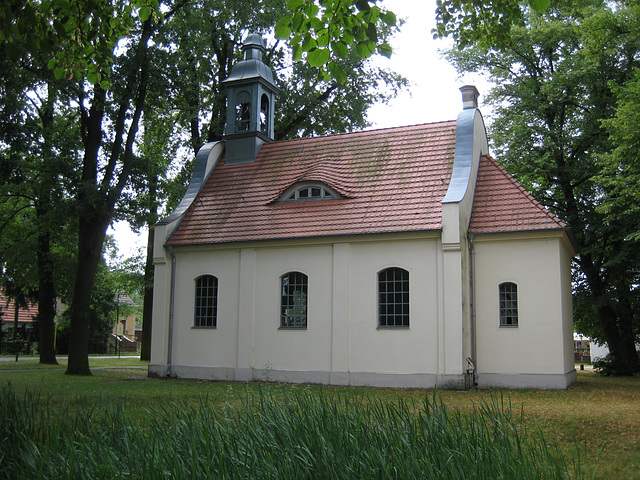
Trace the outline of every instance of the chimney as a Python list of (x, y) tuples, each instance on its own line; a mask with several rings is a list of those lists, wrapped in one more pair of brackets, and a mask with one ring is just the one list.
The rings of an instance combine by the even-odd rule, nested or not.
[(480, 94), (474, 85), (466, 85), (460, 88), (461, 93), (462, 91), (463, 109), (478, 108), (478, 98)]

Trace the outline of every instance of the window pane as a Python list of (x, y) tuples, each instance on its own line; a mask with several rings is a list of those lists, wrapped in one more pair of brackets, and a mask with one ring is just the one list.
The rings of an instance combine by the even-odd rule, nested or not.
[(195, 296), (195, 305), (194, 314), (195, 312), (194, 325), (197, 327), (217, 327), (217, 293), (218, 279), (213, 276), (207, 275), (198, 278), (196, 281)]
[(378, 310), (378, 325), (383, 327), (396, 326), (409, 327), (409, 272), (400, 268), (389, 268), (378, 273), (378, 297), (379, 301)]
[(518, 326), (517, 285), (514, 283), (508, 282), (499, 285), (500, 326)]
[(281, 327), (306, 328), (307, 324), (307, 305), (308, 279), (305, 274), (298, 272), (291, 272), (281, 277)]

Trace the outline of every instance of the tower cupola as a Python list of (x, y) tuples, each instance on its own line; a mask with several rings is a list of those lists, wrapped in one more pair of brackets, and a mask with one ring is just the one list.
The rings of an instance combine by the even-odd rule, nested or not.
[(254, 161), (263, 144), (272, 141), (274, 137), (274, 108), (275, 98), (280, 91), (274, 82), (272, 70), (264, 63), (263, 58), (266, 49), (261, 35), (251, 32), (246, 38), (242, 46), (243, 58), (232, 67), (230, 75), (222, 83), (227, 90), (227, 110), (225, 136), (226, 144), (226, 151), (225, 155), (227, 163), (245, 163)]

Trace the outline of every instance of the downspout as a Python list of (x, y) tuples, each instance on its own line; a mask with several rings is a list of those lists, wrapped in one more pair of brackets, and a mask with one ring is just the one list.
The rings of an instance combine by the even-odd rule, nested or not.
[(175, 276), (176, 258), (174, 254), (172, 246), (168, 246), (168, 251), (172, 259), (171, 266), (170, 300), (170, 308), (168, 340), (167, 370), (167, 377), (171, 377), (172, 357), (173, 329), (174, 319), (175, 293)]
[(470, 280), (471, 284), (471, 330), (471, 357), (467, 360), (469, 364), (468, 366), (473, 372), (473, 387), (478, 385), (477, 359), (476, 354), (477, 350), (476, 339), (476, 292), (475, 269), (475, 256), (474, 235), (468, 235), (471, 254)]

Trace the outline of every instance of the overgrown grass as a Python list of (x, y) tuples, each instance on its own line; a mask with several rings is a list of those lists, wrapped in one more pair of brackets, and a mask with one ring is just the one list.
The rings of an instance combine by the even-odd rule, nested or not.
[[(571, 471), (574, 456), (579, 453), (584, 478), (640, 480), (640, 377), (601, 377), (590, 371), (578, 372), (578, 383), (566, 391), (530, 390), (515, 390), (496, 392), (473, 390), (466, 392), (440, 391), (437, 397), (446, 407), (448, 415), (468, 415), (495, 395), (502, 395), (522, 433), (534, 443), (541, 433), (552, 450), (557, 446)], [(18, 362), (0, 362), (0, 387), (10, 381), (19, 397), (28, 391), (39, 392), (51, 411), (63, 419), (78, 404), (99, 405), (109, 398), (112, 404), (121, 403), (131, 427), (142, 426), (152, 418), (165, 414), (169, 404), (197, 409), (203, 402), (220, 415), (223, 411), (241, 411), (248, 398), (259, 399), (261, 390), (276, 399), (281, 399), (287, 389), (302, 390), (310, 395), (363, 404), (394, 404), (402, 402), (411, 408), (422, 405), (426, 396), (433, 400), (432, 393), (419, 390), (313, 386), (298, 387), (253, 383), (201, 382), (197, 381), (146, 379), (146, 362), (135, 359), (90, 359), (93, 375), (89, 377), (67, 376), (65, 361), (55, 368), (40, 368), (35, 360), (22, 360)], [(0, 479), (3, 475), (3, 468), (0, 464)]]
[(197, 404), (172, 401), (140, 422), (128, 416), (126, 402), (106, 396), (96, 403), (78, 398), (52, 409), (50, 402), (29, 389), (19, 396), (11, 385), (0, 390), (0, 410), (4, 413), (0, 425), (0, 469), (7, 478), (54, 479), (89, 478), (127, 478), (332, 479), (388, 478), (393, 479), (431, 478), (438, 479), (549, 479), (582, 478), (580, 470), (559, 451), (549, 446), (540, 433), (527, 431), (521, 410), (515, 413), (503, 396), (491, 395), (468, 414), (448, 409), (436, 394), (427, 394), (421, 402), (408, 402), (402, 399), (392, 402), (369, 398), (317, 394), (306, 388), (286, 387), (271, 389), (245, 390), (240, 398), (232, 390), (221, 408), (202, 398)]

